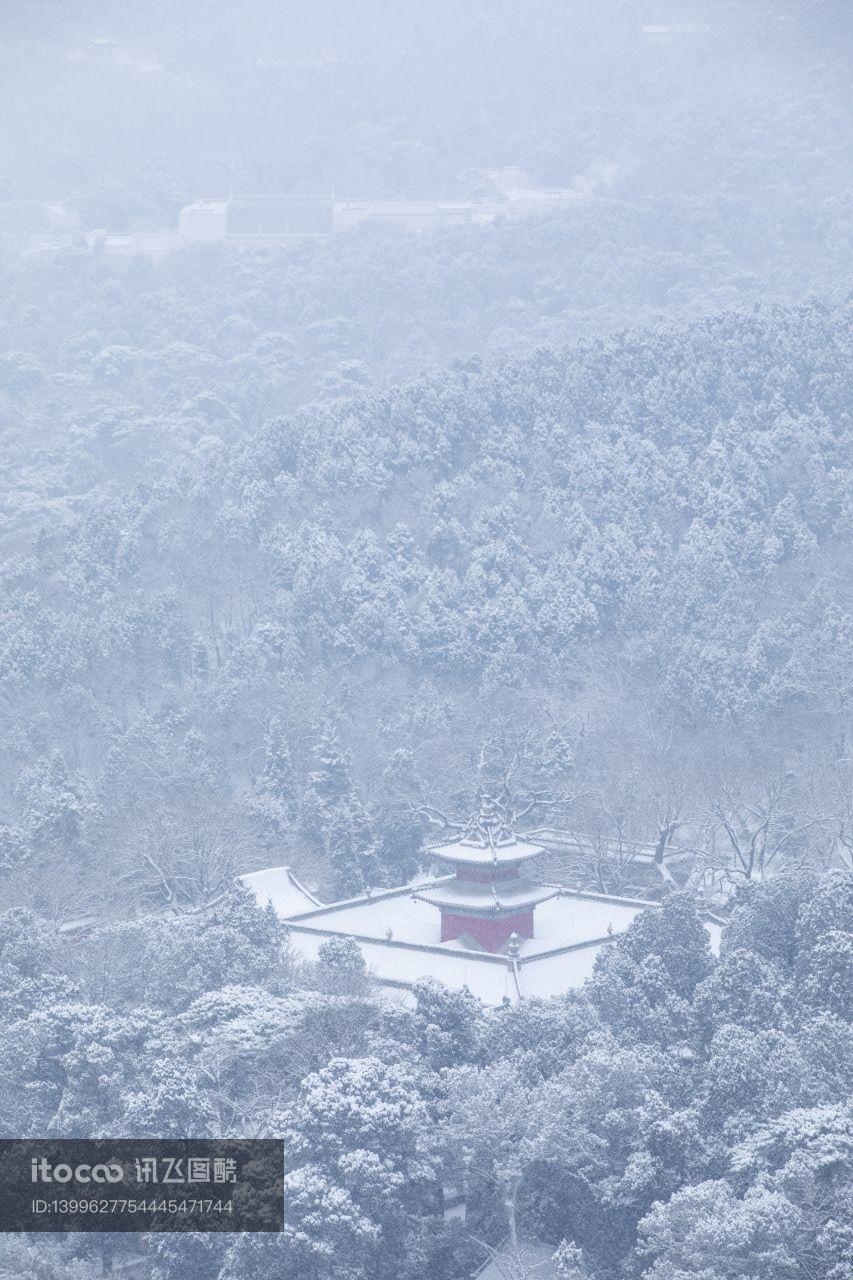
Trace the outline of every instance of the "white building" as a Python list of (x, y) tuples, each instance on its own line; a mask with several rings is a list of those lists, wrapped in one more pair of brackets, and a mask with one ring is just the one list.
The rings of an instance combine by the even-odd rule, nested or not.
[(214, 242), (224, 240), (227, 232), (227, 219), (228, 201), (198, 201), (183, 208), (179, 216), (179, 234), (181, 238), (194, 242)]

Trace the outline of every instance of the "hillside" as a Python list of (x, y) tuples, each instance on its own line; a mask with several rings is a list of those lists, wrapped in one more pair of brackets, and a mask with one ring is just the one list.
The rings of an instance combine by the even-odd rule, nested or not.
[(851, 604), (851, 312), (813, 304), (748, 310), (540, 351), (491, 368), (467, 367), (279, 418), (232, 444), (204, 438), (173, 466), (127, 487), (111, 481), (26, 535), (4, 562), (2, 677), (8, 727), (4, 739), (8, 857), (35, 894), (47, 891), (32, 870), (72, 858), (88, 893), (107, 866), (121, 869), (116, 891), (158, 900), (165, 864), (176, 858), (201, 895), (236, 861), (243, 869), (291, 857), (324, 888), (343, 892), (411, 870), (428, 809), (466, 808), (479, 778), (510, 772), (517, 801), (573, 796), (571, 822), (648, 838), (669, 813), (699, 838), (724, 817), (764, 815), (780, 851), (826, 858), (847, 831)]

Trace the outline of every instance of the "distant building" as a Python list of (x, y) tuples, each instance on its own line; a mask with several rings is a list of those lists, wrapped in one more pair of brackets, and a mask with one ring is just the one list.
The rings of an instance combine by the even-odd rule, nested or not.
[(101, 36), (90, 39), (88, 48), (91, 56), (106, 58), (111, 58), (115, 56), (118, 49), (118, 45), (115, 38), (106, 36)]
[(679, 36), (694, 33), (705, 33), (711, 29), (709, 24), (696, 22), (675, 23), (642, 24), (642, 32), (653, 41), (668, 42)]
[(86, 239), (90, 246), (100, 248), (107, 257), (122, 257), (130, 255), (139, 254), (156, 259), (166, 253), (179, 247), (181, 242), (178, 234), (174, 232), (162, 231), (115, 233), (96, 231), (87, 234)]
[(499, 168), (484, 171), (483, 176), (495, 190), (506, 193), (513, 189), (518, 189), (530, 185), (530, 180), (526, 171), (519, 166), (504, 166)]
[(367, 222), (376, 225), (394, 226), (407, 231), (424, 231), (443, 226), (471, 222), (474, 208), (471, 202), (432, 201), (426, 200), (352, 200), (336, 202), (334, 208), (334, 231), (339, 232), (346, 231), (361, 223)]
[(333, 202), (331, 196), (259, 196), (231, 198), (224, 201), (198, 201), (182, 209), (179, 216), (179, 234), (184, 240), (195, 243), (227, 241), (238, 242), (254, 242), (298, 236), (331, 234), (333, 230)]
[[(264, 242), (278, 242), (293, 237), (326, 235), (348, 231), (362, 224), (393, 227), (412, 232), (428, 231), (450, 226), (488, 223), (499, 217), (518, 217), (574, 205), (588, 198), (588, 194), (575, 189), (534, 187), (529, 185), (509, 185), (495, 198), (478, 200), (334, 199), (330, 196), (297, 195), (283, 196), (240, 196), (221, 201), (198, 200), (182, 209), (179, 216), (179, 236), (188, 243), (222, 242), (236, 247)], [(512, 183), (527, 181), (521, 169), (499, 171)]]
[[(626, 930), (641, 911), (658, 907), (648, 901), (532, 883), (521, 872), (532, 865), (543, 847), (519, 839), (501, 828), (487, 809), (458, 839), (429, 851), (435, 860), (454, 871), (402, 887), (372, 892), (329, 905), (320, 905), (285, 866), (240, 876), (262, 906), (269, 902), (287, 925), (291, 944), (302, 958), (313, 961), (327, 938), (345, 936), (357, 941), (369, 970), (381, 986), (405, 996), (419, 980), (430, 976), (455, 989), (466, 987), (489, 1008), (529, 997), (549, 997), (580, 987), (592, 972), (597, 953)], [(709, 914), (704, 918), (714, 949), (718, 946), (722, 922)]]
[(228, 201), (198, 201), (182, 209), (179, 216), (179, 234), (183, 239), (193, 242), (211, 242), (223, 240), (226, 234)]
[(261, 196), (230, 198), (226, 207), (226, 234), (228, 238), (246, 238), (257, 239), (331, 234), (333, 230), (333, 201), (331, 196), (292, 195), (288, 196)]
[(500, 209), (506, 215), (517, 217), (566, 207), (582, 202), (585, 197), (575, 190), (566, 188), (550, 188), (521, 187), (509, 189), (506, 193), (506, 205)]
[[(578, 182), (574, 188), (540, 188), (529, 185), (529, 179), (519, 167), (490, 171), (497, 194), (491, 198), (473, 200), (335, 199), (330, 195), (238, 196), (222, 200), (198, 200), (180, 209), (177, 230), (115, 232), (104, 229), (82, 232), (88, 245), (110, 257), (142, 254), (156, 259), (171, 250), (194, 244), (221, 244), (236, 248), (281, 244), (297, 238), (323, 236), (349, 231), (363, 223), (376, 227), (386, 226), (409, 232), (425, 232), (452, 226), (483, 225), (501, 218), (516, 218), (569, 207), (591, 199), (593, 184)], [(52, 251), (68, 243), (79, 228), (79, 216), (61, 205), (34, 201), (0, 201), (0, 236), (14, 238), (20, 253)], [(104, 39), (98, 47), (111, 48), (114, 42)]]

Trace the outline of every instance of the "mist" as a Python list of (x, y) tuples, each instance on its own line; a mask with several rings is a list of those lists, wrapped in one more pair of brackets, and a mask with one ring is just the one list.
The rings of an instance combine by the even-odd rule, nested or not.
[(282, 1141), (283, 1226), (269, 1237), (235, 1229), (19, 1227), (0, 1216), (0, 1274), (81, 1280), (121, 1270), (152, 1280), (464, 1280), (662, 1280), (848, 1276), (853, 904), (853, 13), (833, 0), (567, 0), (221, 4), (34, 0), (0, 17), (0, 573), (0, 1097), (6, 1138)]

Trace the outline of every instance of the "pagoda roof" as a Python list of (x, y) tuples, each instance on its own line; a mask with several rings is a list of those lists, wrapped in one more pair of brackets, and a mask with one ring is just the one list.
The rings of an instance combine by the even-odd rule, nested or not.
[(528, 861), (543, 852), (543, 846), (516, 839), (513, 835), (497, 839), (488, 839), (472, 835), (444, 844), (433, 846), (428, 849), (429, 856), (444, 862), (455, 864), (485, 866), (504, 866)]
[(456, 910), (481, 915), (494, 915), (527, 909), (558, 895), (560, 891), (559, 886), (542, 885), (527, 881), (515, 880), (491, 884), (461, 881), (454, 878), (443, 883), (433, 883), (415, 891), (414, 897), (444, 910)]

